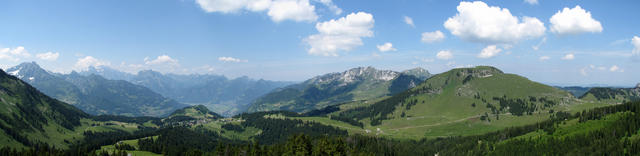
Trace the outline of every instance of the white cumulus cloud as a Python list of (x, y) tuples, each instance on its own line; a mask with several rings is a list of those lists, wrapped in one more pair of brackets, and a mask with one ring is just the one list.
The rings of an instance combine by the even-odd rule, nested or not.
[(292, 20), (300, 22), (301, 21), (316, 21), (318, 17), (315, 12), (315, 6), (311, 5), (308, 0), (277, 0), (272, 2), (272, 4), (267, 14), (270, 16), (273, 21), (278, 22), (286, 20)]
[(7, 48), (3, 48), (5, 49), (0, 49), (0, 59), (4, 60), (8, 60), (16, 62), (20, 60), (19, 59), (12, 56), (8, 54), (8, 51), (11, 49)]
[(445, 50), (441, 50), (443, 51), (439, 51), (436, 55), (436, 58), (443, 60), (448, 60), (453, 58), (453, 55), (451, 51)]
[(21, 60), (19, 59), (21, 58), (27, 58), (31, 57), (31, 54), (22, 46), (18, 46), (18, 47), (11, 49), (13, 48), (6, 48), (0, 49), (0, 59), (8, 60), (16, 62)]
[(167, 55), (159, 55), (161, 56), (157, 56), (156, 59), (151, 60), (149, 57), (146, 57), (144, 60), (145, 64), (150, 65), (157, 65), (161, 64), (172, 65), (176, 65), (178, 64), (178, 60), (174, 59)]
[(600, 22), (592, 18), (591, 13), (578, 6), (575, 7), (570, 9), (565, 7), (564, 9), (559, 11), (550, 18), (551, 27), (550, 25), (550, 31), (562, 35), (572, 35), (584, 33), (591, 32), (591, 33), (602, 32), (603, 28)]
[(481, 53), (476, 56), (479, 58), (490, 58), (495, 56), (501, 52), (503, 50), (494, 45), (490, 45), (482, 49)]
[(457, 7), (458, 13), (454, 16), (449, 18), (444, 24), (445, 28), (449, 30), (454, 35), (468, 41), (488, 44), (507, 43), (513, 43), (523, 39), (532, 38), (543, 36), (546, 29), (543, 22), (533, 17), (526, 17), (526, 16), (519, 18), (512, 15), (508, 9), (495, 6), (488, 6), (486, 3), (479, 1), (473, 2), (461, 2)]
[(224, 62), (248, 62), (248, 60), (244, 60), (236, 58), (230, 57), (219, 57), (218, 60)]
[(403, 19), (406, 24), (412, 27), (415, 27), (414, 23), (412, 18), (407, 16), (404, 16)]
[(110, 64), (110, 62), (97, 59), (91, 56), (86, 56), (82, 58), (80, 58), (78, 59), (74, 66), (74, 69), (80, 71), (85, 70), (89, 67), (93, 66), (94, 67), (105, 66), (109, 66)]
[(378, 45), (376, 46), (380, 52), (394, 51), (398, 50), (394, 48), (392, 43), (388, 42), (385, 43), (381, 45)]
[(570, 54), (567, 54), (563, 57), (560, 59), (565, 60), (571, 60), (575, 59), (575, 55), (572, 53), (568, 53)]
[(50, 52), (45, 52), (47, 53), (42, 53), (36, 54), (36, 57), (42, 60), (50, 61), (54, 61), (57, 60), (60, 54), (57, 51), (56, 53)]
[(443, 40), (445, 37), (445, 36), (441, 31), (437, 30), (438, 31), (430, 32), (426, 32), (422, 33), (421, 41), (424, 43), (432, 43)]
[(307, 52), (312, 55), (331, 56), (338, 56), (338, 51), (349, 51), (356, 47), (363, 45), (361, 37), (372, 37), (373, 33), (372, 29), (374, 25), (374, 20), (371, 14), (364, 12), (360, 12), (356, 13), (352, 13), (344, 17), (337, 19), (333, 19), (329, 21), (317, 23), (316, 28), (320, 34), (311, 35), (304, 39), (304, 40), (310, 47)]
[[(301, 21), (306, 21), (311, 22), (317, 20), (318, 16), (315, 12), (315, 6), (310, 4), (309, 0), (196, 0), (196, 2), (204, 11), (209, 12), (232, 13), (243, 11), (262, 12), (267, 11), (267, 15), (271, 18), (272, 21), (278, 22), (286, 20)], [(331, 4), (330, 8), (335, 5), (329, 0), (320, 0), (324, 4)], [(332, 9), (340, 9), (336, 7)]]
[(31, 56), (31, 55), (27, 50), (26, 51), (24, 47), (20, 46), (18, 47), (17, 47), (9, 51), (10, 54), (18, 56), (24, 57), (26, 58)]

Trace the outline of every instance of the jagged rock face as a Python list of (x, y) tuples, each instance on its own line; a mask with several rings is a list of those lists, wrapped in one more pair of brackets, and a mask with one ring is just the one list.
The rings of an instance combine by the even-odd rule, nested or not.
[(311, 84), (322, 84), (322, 83), (338, 81), (343, 82), (343, 84), (346, 84), (367, 79), (383, 81), (389, 81), (393, 79), (398, 76), (399, 72), (392, 71), (388, 70), (378, 70), (372, 67), (358, 67), (345, 71), (341, 73), (333, 73), (315, 77), (307, 81)]
[(639, 82), (636, 86), (636, 88), (640, 88), (640, 84)]
[(402, 72), (402, 74), (411, 75), (416, 77), (422, 80), (426, 80), (428, 78), (432, 76), (433, 75), (426, 70), (427, 69), (419, 68), (420, 67), (408, 70)]
[(483, 78), (492, 76), (496, 74), (503, 74), (503, 72), (493, 67), (479, 66), (480, 67), (472, 68), (458, 69), (460, 70), (458, 74), (460, 74), (457, 76), (467, 77), (465, 76), (471, 75), (472, 77)]

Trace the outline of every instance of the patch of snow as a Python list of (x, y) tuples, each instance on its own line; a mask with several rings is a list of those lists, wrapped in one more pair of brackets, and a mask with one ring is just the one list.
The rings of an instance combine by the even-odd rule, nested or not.
[(18, 76), (19, 72), (20, 72), (21, 68), (20, 69), (13, 71), (9, 72), (9, 74), (16, 76)]
[(28, 78), (30, 81), (34, 81), (36, 79), (34, 77), (30, 77)]
[(21, 76), (20, 73), (21, 68), (19, 68), (19, 69), (14, 71), (8, 72), (9, 74), (17, 77), (21, 79), (23, 78), (22, 74)]

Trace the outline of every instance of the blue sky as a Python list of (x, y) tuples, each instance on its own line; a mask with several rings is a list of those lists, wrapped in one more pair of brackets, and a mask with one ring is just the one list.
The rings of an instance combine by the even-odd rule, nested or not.
[[(147, 69), (179, 74), (198, 73), (220, 74), (232, 77), (244, 75), (254, 78), (301, 81), (324, 73), (341, 71), (358, 66), (371, 66), (382, 69), (401, 70), (420, 67), (437, 74), (453, 68), (481, 65), (495, 66), (506, 72), (518, 74), (543, 83), (565, 85), (579, 85), (602, 84), (620, 86), (630, 86), (640, 82), (640, 37), (640, 20), (636, 19), (640, 12), (640, 1), (557, 0), (469, 1), (429, 0), (238, 0), (118, 0), (100, 1), (68, 0), (62, 1), (0, 0), (0, 67), (5, 69), (25, 61), (36, 61), (45, 69), (57, 72), (67, 72), (84, 69), (88, 66), (105, 66), (132, 73)], [(406, 21), (407, 17), (412, 20), (412, 24)]]

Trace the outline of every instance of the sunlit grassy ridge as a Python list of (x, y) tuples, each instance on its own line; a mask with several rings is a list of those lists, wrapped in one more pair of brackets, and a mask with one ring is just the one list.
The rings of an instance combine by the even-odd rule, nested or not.
[[(531, 81), (526, 78), (517, 75), (504, 73), (496, 68), (485, 66), (455, 69), (432, 77), (414, 88), (395, 96), (377, 100), (371, 100), (369, 104), (361, 101), (340, 105), (341, 110), (330, 114), (326, 116), (339, 115), (354, 119), (365, 124), (364, 128), (351, 127), (350, 132), (354, 132), (398, 138), (414, 139), (464, 135), (476, 135), (498, 130), (509, 127), (530, 124), (546, 120), (553, 112), (562, 111), (575, 112), (596, 107), (607, 106), (600, 103), (587, 103), (581, 100), (573, 98), (569, 93), (547, 85)], [(338, 121), (328, 122), (322, 117), (301, 117), (307, 120), (318, 121), (322, 123), (344, 127), (345, 122), (337, 123)]]

